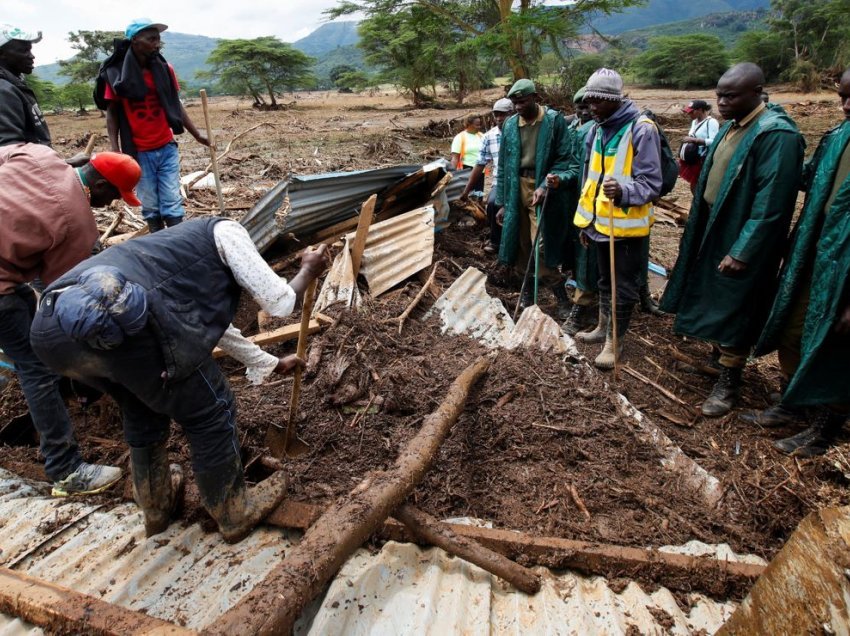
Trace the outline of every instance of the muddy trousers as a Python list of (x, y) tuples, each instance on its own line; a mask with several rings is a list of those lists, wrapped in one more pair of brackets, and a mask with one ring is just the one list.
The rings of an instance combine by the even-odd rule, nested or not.
[[(537, 215), (536, 206), (530, 205), (535, 188), (535, 179), (531, 177), (520, 177), (519, 229), (518, 246), (514, 267), (515, 272), (521, 278), (525, 273), (529, 258), (534, 248), (534, 240), (537, 233)], [(542, 234), (539, 238), (539, 271), (538, 278), (540, 286), (551, 287), (562, 281), (561, 274), (555, 269), (545, 266), (545, 247)], [(530, 289), (533, 284), (534, 268), (533, 259), (529, 275), (529, 281)], [(551, 210), (546, 214), (552, 214)]]
[(181, 426), (189, 442), (193, 469), (196, 473), (208, 471), (240, 457), (236, 429), (236, 410), (234, 397), (226, 380), (211, 356), (183, 379), (164, 381), (162, 377), (165, 366), (159, 343), (149, 327), (112, 350), (101, 350), (73, 341), (63, 333), (54, 317), (39, 309), (30, 332), (33, 349), (45, 364), (54, 370), (109, 394), (121, 409), (125, 439), (131, 448), (140, 448), (153, 446), (168, 440), (171, 419)]

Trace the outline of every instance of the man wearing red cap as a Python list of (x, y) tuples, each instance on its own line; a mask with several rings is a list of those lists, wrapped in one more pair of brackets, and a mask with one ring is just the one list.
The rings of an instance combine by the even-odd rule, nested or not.
[(137, 159), (142, 169), (142, 177), (138, 185), (138, 193), (142, 203), (142, 213), (152, 233), (182, 222), (185, 213), (180, 189), (178, 149), (173, 136), (187, 130), (200, 144), (209, 145), (207, 137), (197, 129), (179, 99), (179, 86), (173, 67), (161, 56), (161, 33), (168, 27), (143, 17), (132, 22), (125, 30), (125, 39), (115, 41), (115, 51), (102, 65), (98, 73), (95, 100), (99, 108), (106, 110), (107, 131), (112, 150), (130, 155)]
[(121, 197), (132, 205), (139, 205), (133, 190), (142, 172), (131, 156), (102, 152), (81, 168), (70, 167), (55, 151), (44, 145), (30, 143), (7, 146), (0, 148), (0, 248), (0, 349), (13, 360), (39, 439), (47, 475), (54, 483), (54, 495), (97, 493), (118, 481), (122, 474), (119, 468), (85, 463), (78, 450), (71, 424), (58, 388), (59, 376), (49, 371), (34, 354), (30, 344), (30, 327), (36, 308), (35, 294), (28, 283), (38, 278), (49, 284), (90, 255), (99, 234), (91, 208), (104, 206)]

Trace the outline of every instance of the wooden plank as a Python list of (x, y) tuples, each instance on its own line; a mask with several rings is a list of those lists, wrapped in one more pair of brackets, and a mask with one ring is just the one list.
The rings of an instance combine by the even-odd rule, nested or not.
[[(539, 565), (554, 569), (570, 569), (590, 575), (636, 578), (653, 581), (672, 589), (687, 591), (700, 590), (720, 598), (728, 598), (730, 593), (743, 596), (766, 568), (762, 565), (734, 562), (708, 557), (701, 557), (663, 552), (650, 548), (638, 548), (552, 537), (543, 537), (515, 531), (454, 524), (444, 524), (454, 533), (474, 540), (498, 553), (525, 565)], [(324, 512), (321, 507), (301, 502), (286, 501), (264, 521), (268, 524), (288, 528), (307, 529)], [(422, 544), (400, 522), (389, 518), (377, 534), (382, 539)]]
[(120, 635), (158, 636), (163, 635), (189, 635), (198, 633), (172, 623), (59, 586), (4, 568), (0, 568), (0, 612), (20, 618), (37, 626), (52, 634), (90, 634), (99, 636)]
[[(296, 339), (299, 333), (301, 323), (284, 326), (274, 330), (248, 337), (247, 339), (261, 347), (286, 341)], [(314, 319), (309, 322), (308, 333), (311, 335), (321, 330), (321, 323)], [(217, 347), (213, 350), (213, 357), (218, 358), (226, 355), (224, 351)]]
[(375, 207), (377, 199), (377, 195), (373, 194), (363, 204), (358, 220), (357, 228), (354, 240), (351, 247), (351, 253), (353, 273), (353, 277), (355, 282), (359, 273), (361, 265), (362, 257), (365, 247), (369, 229), (372, 223)]

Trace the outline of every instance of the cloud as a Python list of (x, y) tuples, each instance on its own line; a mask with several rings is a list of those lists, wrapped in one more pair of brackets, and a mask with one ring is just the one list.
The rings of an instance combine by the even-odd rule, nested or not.
[(143, 16), (167, 24), (172, 31), (221, 38), (251, 38), (272, 34), (289, 43), (305, 36), (325, 22), (323, 11), (336, 5), (338, 0), (252, 0), (248, 2), (221, 2), (213, 3), (197, 0), (149, 0), (143, 6), (123, 0), (102, 0), (96, 3), (86, 0), (3, 0), (3, 9), (0, 20), (28, 30), (42, 30), (44, 38), (34, 48), (37, 64), (46, 64), (74, 55), (66, 39), (68, 32), (82, 30), (122, 30), (131, 20)]

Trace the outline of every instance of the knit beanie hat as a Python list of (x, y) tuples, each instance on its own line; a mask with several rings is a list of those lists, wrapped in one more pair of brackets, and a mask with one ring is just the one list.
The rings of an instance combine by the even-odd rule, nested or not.
[(600, 68), (591, 75), (586, 84), (584, 99), (593, 98), (614, 101), (618, 101), (623, 99), (623, 88), (624, 84), (622, 78), (616, 71), (604, 68)]

